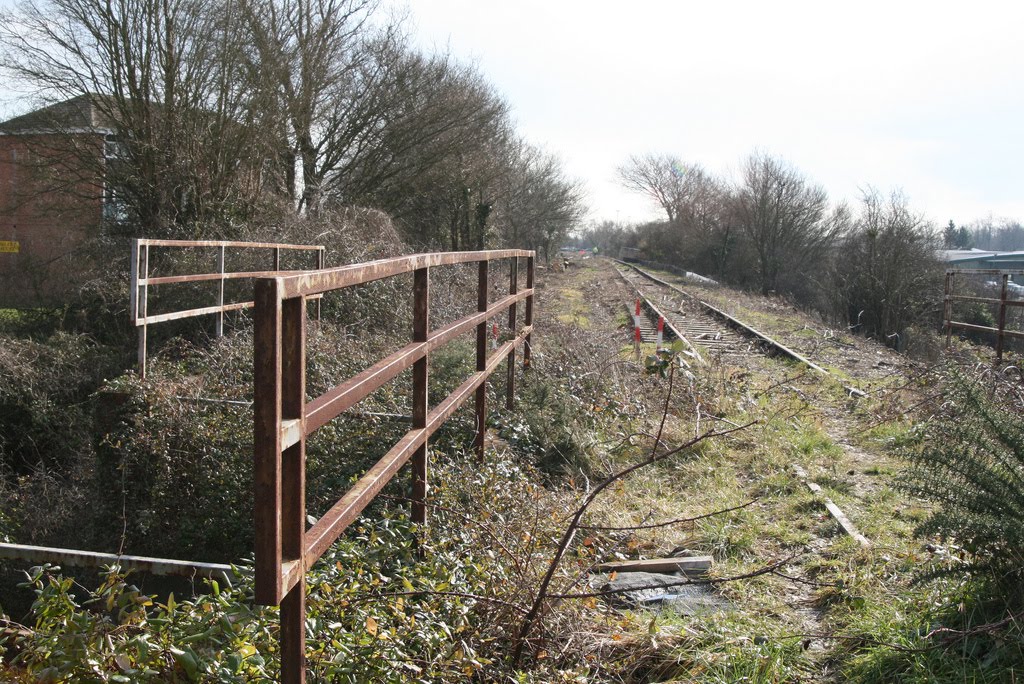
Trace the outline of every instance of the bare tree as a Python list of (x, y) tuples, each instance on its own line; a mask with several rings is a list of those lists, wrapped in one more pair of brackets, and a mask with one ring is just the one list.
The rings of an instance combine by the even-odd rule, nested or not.
[(911, 211), (906, 197), (897, 191), (887, 197), (870, 187), (862, 196), (860, 212), (852, 231), (842, 242), (842, 247), (835, 260), (832, 291), (837, 312), (855, 331), (878, 338), (899, 347), (907, 327), (924, 321), (934, 308), (934, 293), (940, 287), (941, 270), (935, 251), (939, 244), (939, 237), (933, 226), (920, 215)]
[(252, 47), (250, 73), (262, 75), (256, 81), (266, 93), (269, 104), (284, 189), (292, 197), (299, 212), (318, 207), (327, 178), (364, 147), (368, 146), (379, 123), (383, 89), (378, 86), (390, 64), (382, 57), (396, 36), (389, 27), (371, 34), (368, 24), (378, 4), (375, 0), (241, 0)]
[(557, 249), (585, 214), (582, 190), (578, 183), (566, 177), (557, 158), (525, 144), (520, 145), (518, 157), (509, 170), (506, 190), (500, 202), (506, 229), (503, 242), (507, 246), (531, 249), (539, 248), (549, 263), (552, 249)]
[(346, 171), (334, 175), (332, 186), (338, 196), (381, 206), (392, 212), (426, 242), (439, 243), (443, 232), (454, 250), (478, 244), (477, 207), (494, 203), (495, 187), (512, 157), (512, 128), (506, 104), (475, 68), (458, 64), (446, 55), (427, 57), (415, 52), (406, 52), (394, 73), (392, 92), (383, 111), (385, 124), (380, 128), (378, 144), (366, 150)]
[(781, 276), (784, 270), (799, 277), (801, 270), (821, 258), (846, 226), (847, 213), (844, 206), (830, 212), (826, 192), (822, 187), (810, 184), (799, 172), (784, 162), (762, 153), (754, 153), (745, 162), (742, 181), (735, 193), (735, 216), (738, 226), (756, 254), (756, 266), (760, 289), (766, 294), (779, 289)]
[(620, 181), (624, 187), (647, 196), (661, 207), (670, 223), (675, 221), (682, 206), (694, 191), (693, 174), (704, 174), (698, 167), (687, 168), (676, 156), (648, 154), (640, 156), (631, 156), (628, 162), (617, 169)]
[(46, 125), (50, 131), (66, 133), (62, 153), (75, 155), (75, 168), (95, 185), (115, 190), (121, 211), (150, 235), (187, 232), (186, 224), (214, 216), (237, 216), (260, 191), (263, 154), (256, 128), (257, 110), (241, 56), (246, 48), (239, 35), (235, 5), (230, 2), (186, 0), (26, 0), (15, 10), (0, 17), (3, 69), (14, 78), (35, 88), (48, 103), (79, 99), (97, 113), (108, 130), (105, 153), (93, 144), (82, 144), (81, 130), (69, 126), (59, 106), (43, 111), (55, 116)]

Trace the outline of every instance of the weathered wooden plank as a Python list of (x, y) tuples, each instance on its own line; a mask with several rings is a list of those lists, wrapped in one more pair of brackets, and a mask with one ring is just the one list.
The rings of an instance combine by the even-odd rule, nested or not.
[(626, 572), (637, 571), (659, 573), (671, 573), (678, 572), (690, 577), (704, 575), (709, 571), (713, 563), (712, 556), (694, 556), (692, 557), (680, 557), (616, 561), (599, 564), (598, 568), (603, 572)]
[(865, 547), (871, 546), (871, 542), (865, 536), (860, 533), (852, 522), (838, 506), (828, 497), (824, 495), (823, 491), (819, 485), (809, 480), (808, 475), (804, 469), (798, 465), (794, 465), (794, 471), (812, 493), (822, 496), (825, 506), (828, 511), (846, 533), (852, 538)]

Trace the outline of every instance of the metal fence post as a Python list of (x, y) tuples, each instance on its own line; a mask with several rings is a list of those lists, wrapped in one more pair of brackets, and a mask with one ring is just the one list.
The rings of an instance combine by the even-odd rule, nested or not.
[[(411, 518), (414, 523), (425, 524), (426, 520), (427, 464), (427, 439), (416, 451), (411, 458), (412, 463)], [(413, 336), (413, 341), (426, 343), (429, 332), (429, 268), (421, 268), (414, 271)], [(413, 429), (425, 429), (428, 410), (428, 354), (418, 360), (413, 365), (413, 388), (412, 405)]]
[[(475, 418), (477, 431), (474, 444), (478, 459), (483, 460), (486, 429), (486, 381), (476, 389), (475, 398)], [(481, 372), (486, 370), (487, 356), (487, 321), (483, 320), (476, 328), (476, 371)], [(488, 307), (488, 288), (489, 284), (488, 271), (489, 264), (487, 260), (481, 260), (478, 265), (478, 312), (486, 312)]]
[(129, 313), (133, 326), (137, 321), (139, 312), (138, 305), (139, 258), (140, 240), (136, 238), (131, 240), (132, 246), (130, 256), (130, 281), (129, 304)]
[(149, 246), (144, 244), (140, 246), (139, 269), (142, 274), (142, 284), (139, 289), (137, 305), (139, 314), (144, 323), (138, 327), (138, 359), (140, 379), (145, 379), (146, 375), (147, 355), (147, 325), (145, 321), (148, 311), (148, 278)]
[(254, 338), (254, 521), (257, 534), (255, 538), (255, 588), (256, 600), (263, 605), (278, 605), (282, 595), (281, 555), (282, 551), (281, 508), (281, 448), (282, 350), (281, 346), (282, 320), (282, 306), (278, 280), (268, 279), (255, 282)]
[(952, 316), (952, 306), (953, 284), (954, 273), (947, 271), (945, 282), (945, 314), (946, 350), (950, 348), (951, 344), (952, 324), (951, 326)]
[[(514, 408), (515, 377), (515, 348), (513, 347), (509, 352), (507, 358), (507, 384), (506, 407), (509, 411)], [(512, 257), (510, 260), (510, 286), (509, 293), (514, 296), (518, 291), (518, 257)], [(517, 313), (517, 307), (516, 303), (512, 303), (509, 307), (508, 327), (513, 337), (515, 337)]]
[(217, 268), (220, 275), (219, 284), (218, 301), (217, 303), (220, 310), (217, 315), (216, 324), (216, 337), (223, 337), (224, 316), (225, 317), (223, 309), (224, 303), (225, 279), (225, 248), (223, 245), (219, 247), (217, 259)]
[(281, 460), (281, 521), (282, 559), (284, 563), (298, 563), (298, 580), (281, 602), (281, 653), (282, 681), (286, 684), (302, 684), (305, 680), (305, 537), (306, 526), (305, 495), (305, 365), (306, 297), (300, 296), (284, 300), (282, 307), (282, 320), (281, 415), (282, 421), (297, 421), (292, 428), (298, 439), (283, 452)]
[[(317, 262), (316, 266), (317, 270), (323, 270), (325, 266), (325, 248), (317, 249)], [(315, 300), (315, 319), (319, 325), (321, 321), (321, 311), (322, 295)]]
[(998, 330), (996, 344), (996, 363), (1002, 362), (1002, 356), (1004, 340), (1004, 334), (1006, 319), (1006, 315), (1008, 292), (1008, 274), (1002, 274), (1000, 302), (998, 318)]
[[(534, 305), (534, 296), (532, 293), (526, 298), (524, 325), (528, 327), (533, 325)], [(527, 264), (526, 287), (529, 290), (534, 288), (535, 268), (534, 257), (527, 257)], [(525, 338), (523, 356), (523, 363), (524, 371), (530, 369), (531, 359), (531, 334), (528, 333)]]

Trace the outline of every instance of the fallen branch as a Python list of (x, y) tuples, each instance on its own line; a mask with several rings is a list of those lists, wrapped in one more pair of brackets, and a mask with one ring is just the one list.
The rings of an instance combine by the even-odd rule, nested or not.
[(692, 517), (684, 518), (679, 518), (672, 520), (658, 523), (631, 525), (633, 526), (612, 526), (580, 525), (578, 529), (608, 531), (629, 531), (658, 528), (669, 526), (675, 524), (698, 521), (745, 508), (757, 502), (759, 499), (754, 499), (743, 504)]

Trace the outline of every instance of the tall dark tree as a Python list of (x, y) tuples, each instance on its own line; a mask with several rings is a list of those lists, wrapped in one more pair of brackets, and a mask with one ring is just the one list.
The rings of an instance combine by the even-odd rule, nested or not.
[(939, 240), (931, 225), (924, 218), (910, 210), (906, 197), (896, 191), (887, 197), (875, 190), (868, 190), (862, 198), (860, 211), (852, 231), (843, 241), (835, 266), (832, 291), (837, 298), (838, 313), (856, 331), (882, 339), (898, 347), (908, 326), (921, 323), (934, 308), (935, 294), (940, 289), (941, 271), (935, 250)]
[(845, 226), (846, 212), (842, 207), (830, 213), (826, 191), (820, 186), (812, 185), (796, 170), (781, 160), (762, 153), (755, 153), (748, 158), (744, 166), (743, 178), (735, 192), (735, 215), (738, 226), (756, 254), (756, 268), (761, 291), (766, 294), (779, 289), (783, 272), (799, 277), (801, 270), (822, 257)]

